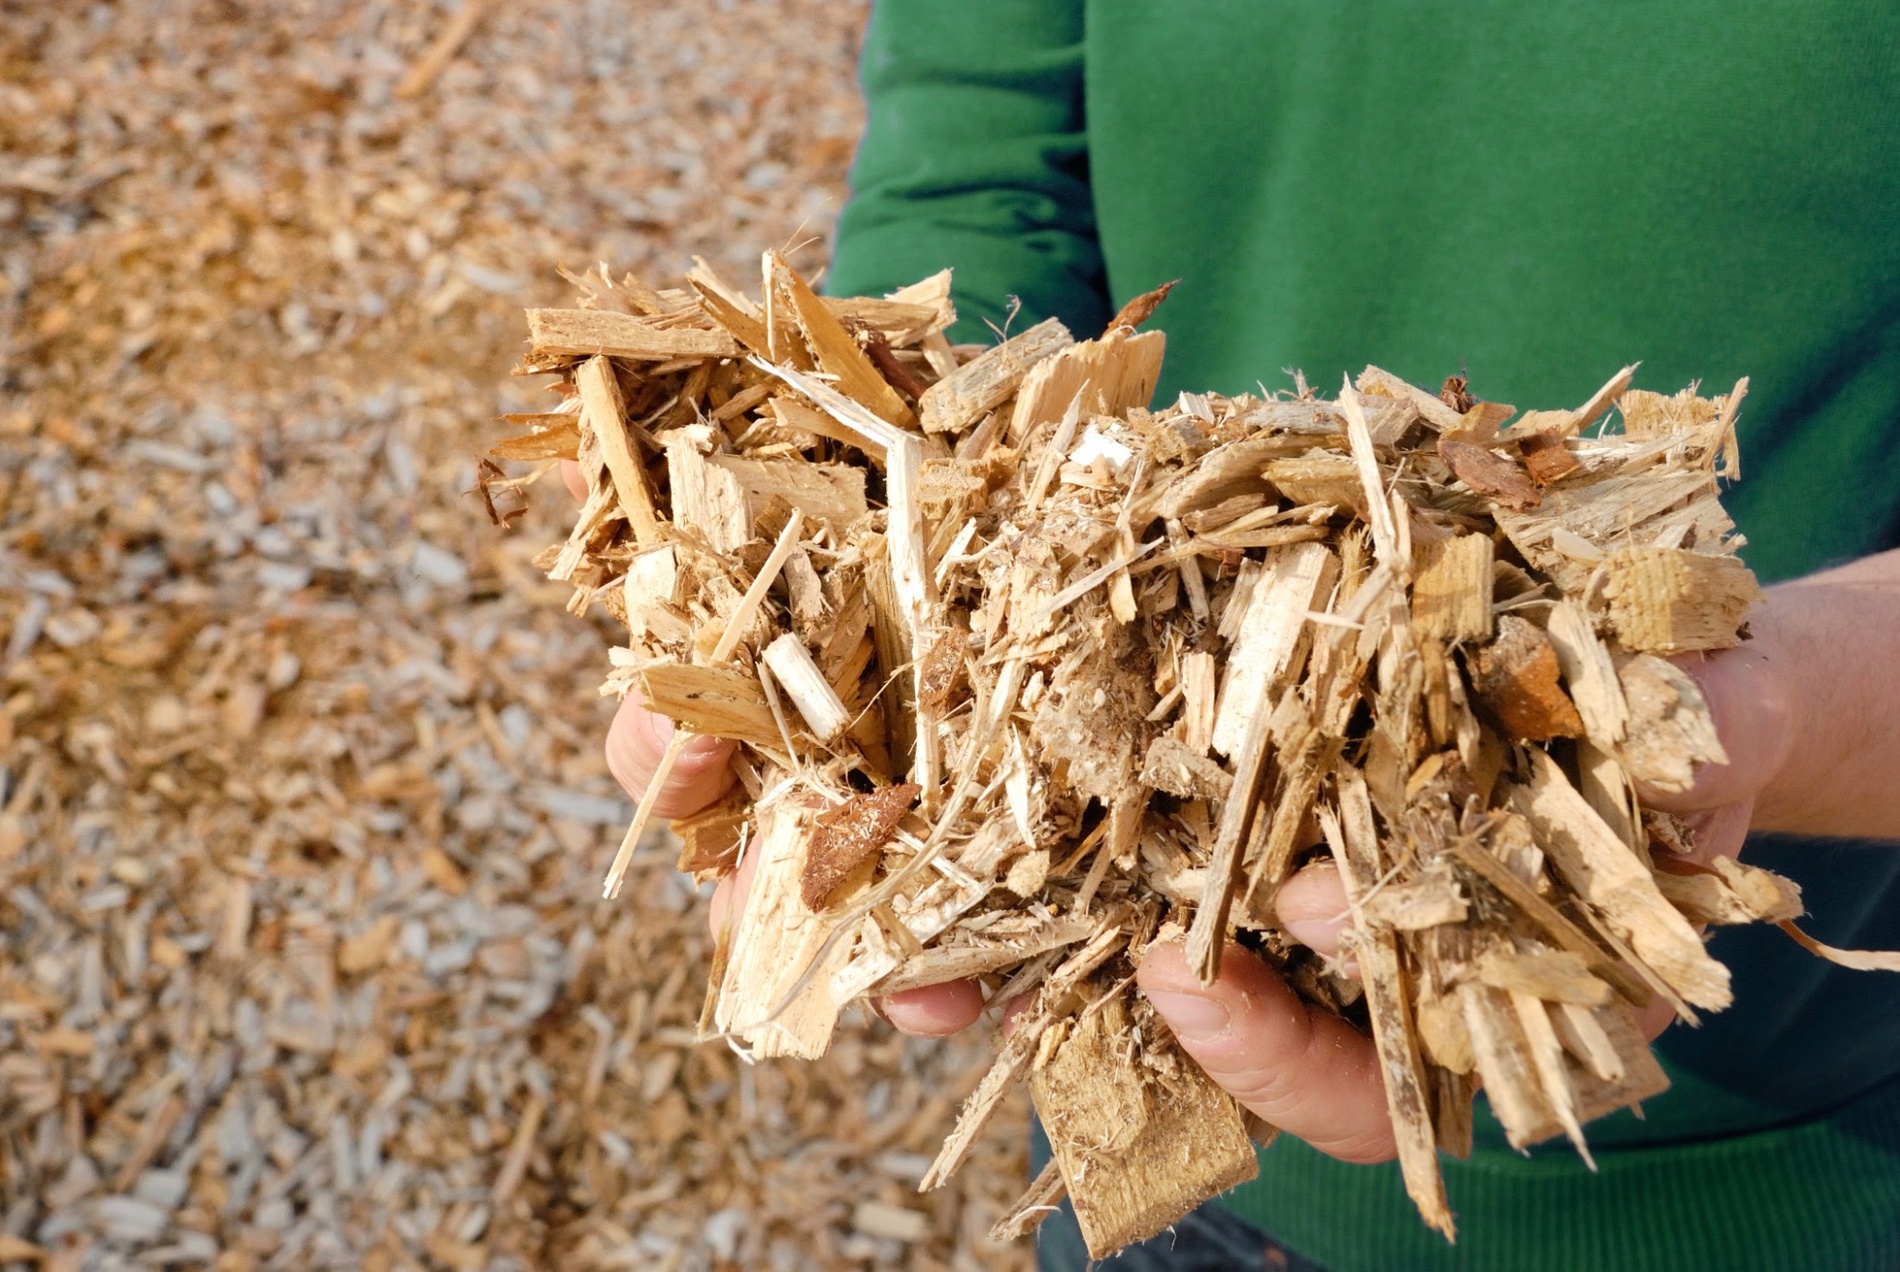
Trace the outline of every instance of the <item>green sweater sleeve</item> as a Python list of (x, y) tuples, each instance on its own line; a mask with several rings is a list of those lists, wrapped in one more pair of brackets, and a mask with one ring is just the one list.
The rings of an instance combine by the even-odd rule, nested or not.
[(985, 320), (1003, 327), (1013, 295), (1022, 302), (1012, 330), (1049, 316), (1060, 317), (1080, 338), (1097, 334), (1109, 317), (1088, 179), (1082, 100), (1083, 5), (1077, 0), (882, 0), (873, 9), (861, 59), (861, 80), (869, 111), (866, 131), (850, 175), (854, 194), (841, 215), (828, 289), (837, 294), (879, 294), (950, 266), (959, 316), (955, 338), (989, 341)]

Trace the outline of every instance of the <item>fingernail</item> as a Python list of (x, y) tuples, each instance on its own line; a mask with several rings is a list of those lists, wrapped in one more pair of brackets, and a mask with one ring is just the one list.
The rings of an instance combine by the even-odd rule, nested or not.
[(1284, 920), (1285, 931), (1293, 940), (1310, 948), (1328, 953), (1338, 949), (1340, 928), (1338, 924), (1324, 919), (1308, 919)]
[(1227, 1008), (1218, 1001), (1204, 996), (1164, 991), (1148, 991), (1147, 996), (1182, 1042), (1190, 1044), (1208, 1044), (1218, 1041), (1227, 1033), (1231, 1018)]
[(682, 749), (681, 760), (697, 760), (705, 758), (722, 749), (726, 743), (719, 737), (708, 735), (695, 735)]

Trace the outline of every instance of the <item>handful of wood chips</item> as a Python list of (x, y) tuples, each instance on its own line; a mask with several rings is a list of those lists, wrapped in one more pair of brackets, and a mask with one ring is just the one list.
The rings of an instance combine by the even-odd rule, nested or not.
[[(1576, 409), (1529, 411), (1470, 398), (1460, 378), (1431, 393), (1370, 366), (1329, 401), (1303, 383), (1276, 397), (1192, 395), (1151, 408), (1165, 336), (1137, 330), (1166, 290), (1130, 304), (1100, 338), (1079, 342), (1054, 319), (987, 346), (951, 345), (948, 273), (881, 298), (823, 298), (773, 253), (756, 302), (700, 264), (675, 291), (588, 274), (576, 308), (530, 310), (527, 372), (557, 372), (560, 404), (490, 452), (499, 460), (577, 460), (587, 492), (571, 534), (538, 562), (629, 627), (602, 692), (634, 693), (679, 726), (654, 790), (693, 733), (738, 739), (739, 790), (681, 823), (682, 868), (706, 880), (746, 866), (750, 884), (718, 938), (701, 1030), (763, 1056), (819, 1056), (849, 1003), (954, 978), (979, 978), (993, 1002), (1028, 1000), (926, 1178), (927, 1189), (954, 1173), (1011, 1083), (1026, 1076), (1055, 1157), (999, 1231), (1026, 1233), (1066, 1189), (1094, 1256), (1146, 1237), (1257, 1171), (1253, 1141), (1271, 1134), (1198, 1071), (1132, 985), (1132, 969), (1153, 942), (1180, 938), (1204, 980), (1236, 939), (1278, 967), (1303, 996), (1360, 1022), (1375, 1039), (1405, 1181), (1427, 1223), (1453, 1236), (1436, 1153), (1467, 1153), (1479, 1081), (1514, 1146), (1565, 1133), (1586, 1156), (1582, 1124), (1667, 1086), (1631, 1014), (1657, 996), (1687, 1019), (1730, 1003), (1729, 972), (1706, 952), (1695, 924), (1793, 919), (1800, 893), (1784, 878), (1729, 860), (1695, 864), (1682, 823), (1640, 806), (1636, 784), (1677, 791), (1723, 752), (1697, 684), (1663, 656), (1734, 646), (1757, 587), (1718, 499), (1718, 478), (1737, 476), (1735, 419), (1747, 382), (1714, 399), (1631, 390), (1627, 367)], [(1331, 856), (1347, 888), (1356, 977), (1291, 942), (1275, 920), (1274, 893), (1297, 867)], [(648, 795), (606, 881), (612, 896), (653, 808)], [(488, 463), (484, 493), (508, 503), (525, 482)]]

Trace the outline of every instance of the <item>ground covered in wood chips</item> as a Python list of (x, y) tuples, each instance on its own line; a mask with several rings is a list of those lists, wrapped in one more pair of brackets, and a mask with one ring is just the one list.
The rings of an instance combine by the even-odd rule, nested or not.
[(466, 494), (495, 415), (542, 405), (502, 373), (520, 352), (519, 309), (566, 293), (553, 268), (598, 260), (670, 278), (698, 251), (735, 274), (776, 243), (805, 271), (819, 266), (861, 114), (850, 80), (861, 7), (803, 0), (700, 6), (539, 0), (486, 10), (449, 61), (427, 58), (458, 20), (455, 4), (17, 5), (0, 14), (0, 1072), (0, 1261), (44, 1256), (44, 1266), (395, 1267), (1004, 1267), (1027, 1260), (980, 1237), (1022, 1185), (1021, 1133), (997, 1135), (955, 1186), (919, 1199), (912, 1188), (983, 1063), (988, 1043), (918, 1044), (854, 1023), (823, 1062), (745, 1065), (692, 1039), (707, 949), (702, 907), (660, 847), (639, 857), (620, 902), (599, 902), (599, 879), (629, 813), (598, 753), (609, 710), (593, 696), (609, 626), (573, 620), (527, 560), (570, 509), (542, 493), (523, 533), (502, 537)]

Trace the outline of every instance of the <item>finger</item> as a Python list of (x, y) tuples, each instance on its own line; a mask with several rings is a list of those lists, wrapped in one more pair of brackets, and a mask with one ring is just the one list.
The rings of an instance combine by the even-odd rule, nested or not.
[(1752, 817), (1754, 801), (1746, 800), (1688, 816), (1691, 846), (1687, 859), (1706, 866), (1717, 857), (1738, 857), (1745, 841)]
[[(641, 799), (674, 732), (673, 722), (644, 708), (636, 694), (629, 694), (622, 702), (608, 731), (605, 750), (609, 770), (631, 797)], [(728, 764), (737, 744), (728, 740), (696, 735), (685, 746), (655, 803), (655, 814), (668, 819), (692, 815), (711, 804), (731, 788), (737, 776)]]
[(587, 494), (587, 485), (577, 462), (570, 460), (562, 460), (560, 469), (563, 482), (576, 501), (584, 501)]
[(1713, 809), (1754, 797), (1778, 773), (1787, 760), (1794, 737), (1794, 706), (1791, 691), (1778, 667), (1763, 650), (1745, 645), (1709, 656), (1684, 658), (1677, 662), (1698, 684), (1709, 706), (1728, 763), (1701, 765), (1689, 791), (1673, 793), (1642, 787), (1639, 792), (1646, 805), (1665, 811), (1681, 813)]
[(960, 980), (902, 991), (884, 997), (881, 1001), (883, 1012), (895, 1028), (909, 1035), (928, 1038), (946, 1037), (967, 1028), (979, 1018), (985, 1006), (981, 988), (972, 980)]
[(1655, 995), (1647, 1005), (1634, 1009), (1635, 1022), (1645, 1041), (1653, 1041), (1678, 1019), (1675, 1007), (1661, 995)]
[(1016, 1019), (1034, 1003), (1034, 996), (1026, 994), (1013, 997), (1002, 1005), (1001, 1020), (1003, 1031), (1006, 1037), (1013, 1033)]
[(757, 840), (755, 836), (747, 847), (737, 869), (718, 880), (708, 908), (709, 925), (715, 937), (726, 923), (728, 915), (742, 914), (745, 898), (749, 892), (756, 864)]
[(1179, 942), (1151, 947), (1139, 967), (1139, 984), (1189, 1054), (1219, 1084), (1255, 1114), (1333, 1156), (1351, 1162), (1383, 1162), (1396, 1154), (1373, 1042), (1336, 1015), (1306, 1004), (1252, 953), (1231, 943), (1226, 949), (1219, 978), (1210, 986), (1200, 986)]
[(1289, 936), (1330, 959), (1339, 957), (1340, 937), (1348, 923), (1347, 904), (1342, 883), (1336, 865), (1328, 860), (1314, 863), (1297, 872), (1282, 885), (1274, 899), (1275, 913)]

